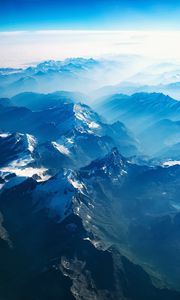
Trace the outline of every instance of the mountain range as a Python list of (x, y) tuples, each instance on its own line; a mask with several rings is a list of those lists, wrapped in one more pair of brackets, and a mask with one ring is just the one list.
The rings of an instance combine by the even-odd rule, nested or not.
[(101, 98), (97, 102), (93, 103), (93, 107), (105, 117), (110, 122), (114, 122), (120, 120), (126, 125), (128, 129), (132, 131), (134, 135), (140, 143), (143, 152), (147, 155), (154, 156), (166, 146), (172, 146), (180, 142), (179, 128), (180, 112), (180, 102), (172, 98), (161, 93), (137, 93), (130, 96), (122, 94), (116, 94)]
[[(179, 154), (180, 146), (180, 102), (162, 93), (136, 93), (131, 95), (117, 94), (107, 95), (94, 100), (75, 89), (50, 93), (37, 93), (32, 87), (32, 81), (27, 80), (28, 92), (25, 87), (25, 81), (21, 81), (22, 74), (27, 74), (34, 79), (54, 76), (70, 80), (88, 79), (89, 72), (102, 66), (99, 62), (93, 59), (83, 59), (79, 58), (56, 62), (50, 61), (25, 69), (0, 69), (0, 80), (4, 90), (0, 99), (0, 299), (5, 300), (60, 300), (107, 300), (180, 300), (180, 249), (179, 245), (180, 217), (180, 159)], [(4, 91), (11, 86), (9, 93), (3, 95)]]

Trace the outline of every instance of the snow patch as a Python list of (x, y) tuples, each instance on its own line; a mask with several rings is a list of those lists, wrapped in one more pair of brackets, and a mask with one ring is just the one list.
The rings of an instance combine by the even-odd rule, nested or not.
[(101, 126), (97, 123), (91, 120), (91, 117), (90, 112), (89, 112), (85, 109), (79, 105), (75, 103), (74, 108), (75, 117), (79, 120), (85, 123), (89, 128), (90, 129), (96, 129), (100, 127)]
[(67, 148), (63, 145), (59, 144), (56, 142), (52, 142), (52, 145), (61, 153), (65, 155), (70, 155), (70, 152), (68, 148)]
[(127, 174), (127, 171), (126, 171), (122, 169), (120, 173), (122, 176)]
[(84, 185), (78, 181), (74, 179), (70, 178), (68, 178), (69, 182), (73, 185), (73, 187), (79, 190), (82, 190), (84, 187)]
[(163, 163), (163, 166), (169, 166), (167, 167), (178, 165), (180, 165), (180, 161), (176, 160), (172, 161), (168, 161)]
[(33, 161), (32, 157), (30, 156), (26, 156), (26, 157), (15, 160), (11, 162), (10, 166), (12, 166), (14, 168), (22, 167), (26, 166)]
[(87, 114), (80, 105), (76, 104), (75, 103), (73, 110), (75, 114), (75, 117), (81, 121), (82, 121), (86, 122), (87, 120)]
[(101, 126), (95, 122), (91, 122), (88, 124), (89, 128), (95, 128), (93, 129), (98, 128)]
[(12, 134), (6, 133), (0, 133), (0, 137), (5, 138), (11, 135)]
[(32, 153), (33, 152), (36, 145), (36, 140), (32, 135), (28, 134), (27, 134), (28, 148), (28, 150)]
[(92, 219), (91, 216), (87, 214), (87, 219), (91, 220)]
[(16, 168), (12, 166), (9, 166), (2, 168), (0, 171), (4, 173), (13, 173), (17, 175), (15, 176), (26, 177), (32, 177), (36, 175), (39, 177), (36, 180), (39, 182), (48, 180), (51, 177), (45, 173), (49, 170), (47, 169), (42, 167), (40, 168), (27, 167), (23, 168)]
[(74, 142), (72, 138), (67, 138), (67, 143), (71, 144), (75, 143)]
[(0, 185), (0, 190), (3, 188), (4, 184), (5, 183), (1, 184)]

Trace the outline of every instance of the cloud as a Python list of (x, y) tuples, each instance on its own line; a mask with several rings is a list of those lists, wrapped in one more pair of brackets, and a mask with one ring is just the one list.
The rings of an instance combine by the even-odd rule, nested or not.
[(139, 55), (152, 57), (158, 59), (175, 59), (180, 60), (180, 31), (133, 31), (81, 30), (43, 30), (39, 31), (20, 31), (0, 32), (0, 50), (1, 54), (0, 59), (0, 66), (20, 66), (24, 64), (29, 64), (33, 61), (41, 61), (47, 59), (63, 59), (67, 57), (83, 56), (86, 57), (93, 57), (109, 55), (120, 55), (124, 54), (131, 55)]
[(0, 37), (10, 37), (23, 35), (27, 33), (27, 31), (8, 31), (2, 32), (4, 31), (1, 32), (0, 30)]

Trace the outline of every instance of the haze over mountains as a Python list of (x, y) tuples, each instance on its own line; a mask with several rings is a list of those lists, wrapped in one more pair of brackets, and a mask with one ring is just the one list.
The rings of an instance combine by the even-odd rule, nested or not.
[[(25, 69), (13, 69), (9, 68), (0, 70), (0, 279), (0, 299), (5, 300), (56, 300), (87, 299), (96, 300), (180, 300), (180, 189), (180, 92), (179, 88), (180, 68), (177, 64), (161, 64), (141, 67), (141, 72), (135, 72), (132, 61), (139, 61), (138, 57), (124, 59), (99, 60), (95, 59), (76, 58), (63, 61), (47, 61)], [(131, 65), (131, 71), (128, 76), (128, 70)]]
[(12, 68), (0, 68), (0, 94), (4, 97), (10, 97), (22, 92), (28, 92), (30, 91), (47, 93), (62, 90), (84, 93), (89, 100), (116, 93), (131, 94), (138, 92), (162, 92), (180, 100), (179, 92), (180, 72), (180, 64), (176, 63), (167, 63), (165, 60), (160, 63), (152, 59), (136, 55), (122, 55), (120, 56), (113, 56), (109, 58), (97, 59), (73, 58), (62, 61), (56, 61), (52, 60), (43, 62), (36, 65), (25, 68), (14, 69)]

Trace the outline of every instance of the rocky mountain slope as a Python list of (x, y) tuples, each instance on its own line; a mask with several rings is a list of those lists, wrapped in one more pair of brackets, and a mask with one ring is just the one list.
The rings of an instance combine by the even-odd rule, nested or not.
[[(122, 122), (108, 123), (88, 106), (72, 98), (72, 94), (53, 93), (47, 95), (39, 94), (22, 94), (8, 100), (4, 98), (0, 103), (0, 273), (0, 296), (2, 300), (47, 300), (51, 299), (118, 300), (178, 300), (180, 296), (179, 276), (180, 254), (179, 242), (180, 210), (179, 198), (180, 164), (169, 165), (163, 160), (152, 161), (140, 160), (140, 145), (131, 132)], [(151, 104), (144, 113), (152, 115)], [(178, 117), (178, 110), (171, 114), (174, 118)]]

